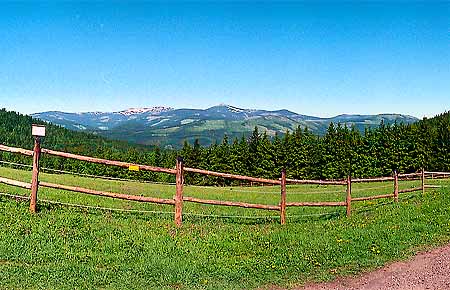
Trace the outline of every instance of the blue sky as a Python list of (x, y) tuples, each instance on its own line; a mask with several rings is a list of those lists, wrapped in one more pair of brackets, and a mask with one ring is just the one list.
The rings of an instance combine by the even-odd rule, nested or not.
[(0, 11), (0, 103), (2, 107), (26, 113), (54, 110), (69, 111), (115, 111), (131, 107), (163, 105), (178, 108), (205, 108), (222, 103), (248, 108), (269, 109), (288, 109), (305, 115), (330, 116), (345, 113), (372, 114), (386, 112), (404, 113), (419, 117), (430, 116), (450, 109), (450, 2), (353, 2), (251, 3), (247, 2), (225, 3), (215, 2), (183, 3), (169, 2), (143, 3), (108, 2), (59, 2), (34, 2), (2, 3)]

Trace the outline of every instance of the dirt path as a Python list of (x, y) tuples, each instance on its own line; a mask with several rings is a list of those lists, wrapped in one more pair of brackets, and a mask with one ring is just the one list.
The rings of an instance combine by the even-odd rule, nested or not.
[(397, 290), (411, 290), (434, 289), (445, 290), (450, 289), (450, 243), (449, 245), (427, 252), (421, 253), (410, 260), (402, 262), (396, 262), (376, 271), (368, 273), (356, 278), (343, 278), (329, 283), (317, 284), (311, 284), (297, 289), (308, 290)]

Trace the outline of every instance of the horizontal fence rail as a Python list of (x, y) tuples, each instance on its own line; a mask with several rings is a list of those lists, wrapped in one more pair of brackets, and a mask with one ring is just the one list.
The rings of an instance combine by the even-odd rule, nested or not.
[[(431, 178), (450, 178), (450, 172), (430, 172), (422, 169), (421, 172), (402, 174), (395, 172), (392, 177), (358, 178), (353, 179), (349, 176), (344, 180), (303, 180), (286, 178), (286, 170), (282, 170), (280, 179), (270, 179), (218, 172), (194, 168), (184, 167), (182, 158), (177, 158), (175, 169), (158, 167), (104, 159), (40, 148), (40, 139), (36, 137), (34, 151), (25, 149), (7, 146), (0, 144), (0, 151), (22, 154), (33, 157), (33, 175), (32, 182), (28, 183), (7, 178), (0, 177), (0, 183), (31, 190), (30, 203), (30, 211), (35, 213), (35, 205), (37, 198), (37, 190), (38, 186), (75, 192), (104, 197), (140, 202), (170, 205), (174, 205), (174, 219), (177, 226), (182, 225), (183, 202), (189, 202), (201, 204), (236, 207), (279, 211), (281, 225), (286, 222), (286, 207), (346, 207), (347, 217), (351, 212), (351, 203), (386, 198), (393, 198), (397, 203), (399, 193), (403, 193), (419, 191), (425, 192), (425, 188), (436, 188), (440, 186), (425, 184), (426, 177), (431, 175)], [(174, 198), (170, 199), (132, 195), (102, 191), (75, 186), (71, 186), (38, 181), (40, 153), (94, 163), (131, 169), (131, 167), (154, 172), (176, 175), (175, 192)], [(263, 184), (280, 185), (280, 202), (276, 205), (261, 204), (233, 201), (214, 200), (183, 196), (184, 180), (185, 172), (230, 179), (240, 180)], [(293, 185), (298, 184), (346, 186), (346, 196), (344, 201), (298, 202), (287, 202), (287, 184)], [(360, 197), (352, 197), (352, 183), (386, 182), (393, 181), (393, 193)], [(420, 187), (407, 188), (399, 190), (399, 181), (405, 181), (419, 179), (422, 183)]]
[(323, 180), (306, 180), (290, 179), (286, 179), (286, 182), (290, 184), (308, 184), (315, 185), (313, 184), (322, 185), (346, 185), (347, 183), (345, 180), (341, 181)]
[(419, 191), (423, 189), (422, 187), (413, 187), (415, 188), (410, 188), (397, 191), (400, 193), (406, 193), (410, 192)]
[(425, 174), (429, 174), (442, 175), (450, 175), (450, 172), (435, 172), (425, 171)]
[(437, 172), (425, 171), (425, 173), (429, 178), (434, 179), (446, 179), (450, 177), (450, 172)]
[(206, 170), (194, 168), (187, 168), (184, 168), (184, 171), (187, 172), (195, 173), (212, 176), (226, 178), (239, 180), (243, 180), (253, 182), (267, 184), (271, 184), (280, 185), (281, 181), (280, 180), (276, 180), (261, 178), (252, 177), (240, 175), (224, 173), (217, 172)]
[(2, 145), (0, 145), (0, 151), (3, 151), (13, 153), (18, 153), (23, 155), (32, 156), (33, 156), (33, 152), (34, 151), (25, 149), (13, 147)]
[(420, 177), (421, 175), (421, 173), (419, 172), (415, 172), (417, 173), (400, 174), (398, 174), (398, 177)]
[(23, 182), (10, 179), (6, 178), (0, 177), (0, 183), (1, 183), (5, 184), (19, 187), (27, 189), (31, 189), (31, 184)]
[(116, 166), (125, 168), (129, 168), (135, 166), (140, 170), (150, 171), (155, 172), (159, 172), (171, 174), (176, 174), (176, 170), (172, 169), (143, 165), (125, 162), (119, 161), (114, 161), (105, 159), (90, 157), (69, 153), (61, 152), (43, 148), (41, 152), (50, 155), (68, 158), (99, 164)]
[(345, 206), (348, 204), (345, 202), (287, 202), (286, 205), (289, 206), (300, 206), (313, 207), (332, 206)]
[(382, 195), (378, 195), (365, 197), (360, 197), (352, 198), (352, 201), (362, 201), (378, 199), (385, 198), (390, 198), (395, 196), (395, 194), (386, 194)]
[(352, 179), (352, 183), (361, 183), (376, 182), (393, 181), (394, 179), (394, 177), (379, 177), (377, 178), (362, 178)]
[(241, 202), (226, 201), (212, 200), (201, 199), (192, 197), (185, 197), (187, 196), (183, 197), (183, 201), (193, 202), (194, 203), (207, 204), (214, 205), (229, 206), (238, 207), (249, 208), (260, 209), (271, 210), (275, 210), (279, 211), (280, 210), (280, 206), (269, 205), (257, 204)]
[(149, 197), (123, 194), (119, 193), (115, 193), (100, 191), (79, 187), (63, 185), (45, 182), (40, 182), (39, 185), (43, 187), (46, 187), (55, 189), (59, 189), (76, 192), (85, 193), (90, 195), (94, 195), (114, 198), (126, 200), (145, 202), (155, 203), (162, 204), (174, 204), (174, 201), (171, 199), (165, 199)]

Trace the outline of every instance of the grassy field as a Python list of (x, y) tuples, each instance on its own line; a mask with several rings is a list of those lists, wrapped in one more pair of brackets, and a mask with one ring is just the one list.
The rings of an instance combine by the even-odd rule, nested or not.
[[(418, 250), (448, 242), (450, 235), (450, 181), (430, 181), (444, 187), (437, 189), (428, 189), (424, 196), (421, 192), (401, 195), (398, 205), (387, 199), (354, 204), (352, 218), (345, 218), (345, 208), (288, 208), (287, 226), (280, 226), (277, 212), (184, 203), (183, 228), (177, 229), (173, 224), (173, 207), (117, 200), (57, 190), (41, 188), (39, 192), (39, 213), (33, 216), (28, 213), (28, 202), (15, 200), (0, 195), (0, 289), (147, 289), (151, 288), (174, 289), (239, 289), (277, 286), (288, 287), (310, 281), (328, 280), (340, 275), (348, 275), (382, 266), (387, 262), (406, 258)], [(174, 185), (111, 181), (63, 175), (41, 174), (40, 180), (109, 191), (157, 197), (172, 197), (175, 191)], [(279, 187), (205, 187), (185, 186), (185, 196), (273, 204), (279, 203)], [(345, 197), (345, 186), (288, 186), (288, 201), (343, 201)], [(362, 196), (392, 192), (392, 182), (357, 184), (353, 185), (353, 196)], [(0, 176), (30, 182), (32, 172), (0, 167)], [(129, 212), (82, 208), (49, 203), (41, 200), (137, 211)], [(28, 195), (29, 191), (0, 184), (0, 192), (19, 195)], [(400, 189), (419, 185), (418, 181), (400, 182)]]

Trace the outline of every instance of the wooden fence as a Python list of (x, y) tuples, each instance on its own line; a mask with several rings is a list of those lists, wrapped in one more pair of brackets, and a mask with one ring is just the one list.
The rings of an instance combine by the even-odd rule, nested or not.
[[(392, 198), (396, 203), (400, 193), (419, 191), (425, 192), (425, 188), (430, 187), (425, 184), (426, 174), (432, 174), (436, 177), (444, 176), (449, 177), (450, 173), (434, 172), (427, 172), (423, 170), (419, 173), (405, 174), (394, 173), (392, 177), (353, 179), (349, 176), (344, 180), (299, 180), (286, 178), (286, 170), (282, 169), (279, 180), (246, 176), (205, 170), (201, 169), (184, 167), (182, 157), (176, 160), (175, 169), (158, 167), (97, 158), (40, 148), (40, 143), (37, 137), (33, 151), (24, 149), (0, 145), (0, 151), (17, 153), (33, 157), (32, 184), (0, 177), (0, 183), (30, 189), (30, 212), (36, 212), (37, 196), (39, 186), (113, 198), (142, 202), (174, 205), (174, 221), (177, 226), (182, 226), (183, 202), (190, 202), (203, 204), (249, 208), (278, 211), (280, 215), (280, 224), (286, 224), (286, 208), (303, 206), (314, 207), (346, 207), (346, 215), (350, 216), (352, 202), (356, 202), (384, 198)], [(41, 153), (99, 164), (170, 174), (176, 176), (175, 194), (173, 199), (156, 198), (100, 191), (79, 187), (43, 182), (39, 182), (39, 162)], [(183, 191), (185, 172), (225, 178), (280, 186), (280, 202), (276, 205), (272, 205), (249, 203), (232, 201), (210, 200), (184, 196)], [(344, 201), (312, 202), (287, 202), (287, 191), (285, 187), (289, 184), (304, 184), (338, 186), (346, 186), (346, 196)], [(393, 193), (363, 197), (352, 197), (352, 183), (373, 182), (386, 182), (393, 181)], [(421, 187), (399, 190), (398, 182), (400, 180), (421, 179)]]

